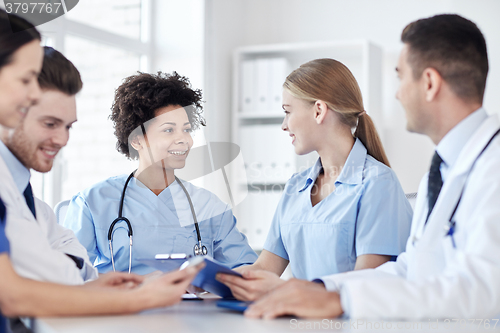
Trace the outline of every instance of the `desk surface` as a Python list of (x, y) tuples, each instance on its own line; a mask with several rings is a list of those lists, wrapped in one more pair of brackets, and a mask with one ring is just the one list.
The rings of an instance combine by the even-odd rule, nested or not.
[(436, 333), (445, 332), (500, 332), (500, 322), (496, 319), (489, 322), (487, 328), (484, 322), (445, 322), (428, 321), (416, 322), (394, 322), (378, 320), (357, 320), (353, 321), (345, 320), (299, 320), (290, 317), (267, 321), (246, 318), (240, 313), (216, 307), (216, 300), (206, 299), (202, 301), (184, 301), (172, 307), (147, 311), (135, 315), (69, 318), (43, 318), (35, 320), (35, 333), (95, 333), (104, 332), (108, 333), (117, 332), (123, 333), (152, 332), (188, 332), (199, 333), (222, 332), (255, 333), (304, 331), (311, 332), (339, 331), (364, 332), (432, 332)]
[(218, 308), (215, 299), (206, 299), (202, 301), (185, 300), (178, 304), (171, 307), (146, 311), (135, 315), (70, 318), (40, 318), (35, 320), (35, 332), (40, 333), (80, 333), (119, 332), (123, 333), (152, 332), (191, 332), (195, 333), (224, 332), (240, 332), (257, 333), (290, 331), (290, 319), (283, 318), (273, 321), (264, 321), (247, 319), (240, 313)]

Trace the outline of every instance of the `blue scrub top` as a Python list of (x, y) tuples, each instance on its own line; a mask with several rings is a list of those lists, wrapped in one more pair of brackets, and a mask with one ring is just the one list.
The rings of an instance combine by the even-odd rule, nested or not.
[[(193, 248), (197, 241), (197, 236), (189, 204), (185, 194), (178, 183), (174, 182), (157, 196), (136, 178), (132, 178), (128, 185), (124, 201), (123, 216), (129, 219), (133, 229), (132, 272), (139, 274), (146, 274), (155, 270), (136, 259), (152, 259), (156, 254), (175, 253), (184, 253), (193, 255)], [(107, 179), (79, 193), (72, 198), (64, 222), (64, 226), (73, 230), (82, 245), (86, 247), (91, 261), (100, 273), (112, 271), (111, 257), (108, 240), (108, 231), (111, 224), (118, 216), (120, 198), (127, 177), (127, 174)], [(236, 229), (236, 220), (230, 208), (211, 192), (182, 181), (190, 195), (195, 208), (203, 244), (207, 247), (209, 255), (226, 266), (233, 268), (255, 262), (257, 255), (248, 244), (246, 237)], [(129, 242), (127, 226), (125, 222), (115, 224), (113, 239), (113, 249), (116, 271), (128, 271), (129, 263)]]
[[(9, 242), (5, 234), (6, 209), (4, 204), (0, 197), (0, 255), (5, 253), (9, 253)], [(0, 333), (8, 332), (7, 331), (7, 322), (5, 317), (0, 313)]]
[(366, 149), (358, 138), (355, 143), (342, 170), (335, 183), (335, 191), (313, 207), (311, 201), (311, 190), (322, 168), (320, 158), (313, 167), (292, 176), (286, 185), (274, 216), (271, 228), (263, 248), (289, 261), (295, 278), (310, 280), (322, 276), (349, 271), (354, 269), (357, 256), (365, 254), (373, 254), (397, 256), (404, 250), (409, 235), (412, 216), (412, 209), (395, 174), (391, 169), (368, 154)]

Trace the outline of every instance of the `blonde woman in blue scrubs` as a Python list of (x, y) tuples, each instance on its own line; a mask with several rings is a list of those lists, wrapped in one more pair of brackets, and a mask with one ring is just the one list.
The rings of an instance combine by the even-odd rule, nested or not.
[(334, 59), (317, 59), (304, 64), (290, 74), (283, 85), (283, 107), (285, 114), (282, 129), (289, 133), (297, 155), (303, 155), (315, 151), (320, 155), (314, 166), (300, 173), (294, 174), (287, 183), (275, 213), (270, 231), (260, 257), (253, 265), (239, 268), (245, 278), (219, 274), (218, 279), (230, 287), (236, 298), (243, 300), (255, 300), (284, 281), (279, 278), (289, 263), (295, 278), (310, 280), (322, 276), (354, 270), (378, 267), (403, 251), (410, 231), (412, 211), (395, 173), (391, 168), (372, 120), (364, 110), (360, 89), (354, 77), (347, 67)]

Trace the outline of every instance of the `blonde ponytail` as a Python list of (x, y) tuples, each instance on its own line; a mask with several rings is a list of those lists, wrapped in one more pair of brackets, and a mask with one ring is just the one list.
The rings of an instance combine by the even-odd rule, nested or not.
[(358, 124), (354, 133), (354, 137), (359, 138), (360, 140), (366, 148), (369, 155), (370, 155), (380, 162), (390, 167), (389, 161), (386, 155), (377, 131), (371, 118), (368, 114), (362, 114), (358, 119)]

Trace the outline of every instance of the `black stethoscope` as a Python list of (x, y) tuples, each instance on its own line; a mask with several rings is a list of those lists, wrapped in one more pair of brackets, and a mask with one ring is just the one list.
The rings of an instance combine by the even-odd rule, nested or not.
[[(131, 271), (133, 236), (133, 229), (131, 224), (129, 220), (122, 215), (125, 195), (126, 190), (129, 182), (134, 175), (135, 171), (130, 174), (125, 183), (121, 196), (119, 209), (118, 216), (112, 223), (109, 228), (108, 233), (108, 239), (112, 265), (114, 272), (115, 268), (113, 250), (112, 243), (113, 231), (116, 223), (123, 221), (127, 224), (128, 229), (129, 243), (129, 268), (128, 272), (130, 273)], [(180, 180), (175, 176), (175, 179), (181, 187), (185, 194), (188, 200), (193, 218), (196, 231), (197, 235), (198, 243), (194, 245), (193, 251), (195, 256), (203, 255), (207, 255), (208, 252), (206, 246), (203, 245), (197, 219), (192, 201), (186, 189)]]
[[(445, 227), (445, 237), (450, 236), (452, 243), (453, 248), (456, 248), (456, 245), (455, 240), (453, 236), (455, 232), (456, 222), (454, 221), (454, 217), (458, 207), (461, 201), (465, 187), (465, 185), (466, 181), (465, 181), (459, 198), (446, 226)], [(474, 166), (477, 161), (493, 140), (500, 132), (500, 128), (490, 139), (476, 158), (472, 165), (467, 174), (466, 179), (467, 180), (470, 174), (470, 173)]]

